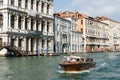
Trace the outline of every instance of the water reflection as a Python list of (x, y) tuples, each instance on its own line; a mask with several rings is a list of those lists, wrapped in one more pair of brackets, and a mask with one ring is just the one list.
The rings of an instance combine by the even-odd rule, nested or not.
[[(94, 58), (96, 62), (96, 67), (91, 70), (89, 71), (91, 72), (78, 73), (72, 74), (74, 73), (59, 73), (58, 62), (62, 60), (63, 55), (60, 56), (50, 57), (36, 56), (32, 57), (16, 57), (18, 58), (12, 57), (0, 57), (0, 80), (104, 80), (102, 79), (109, 80), (120, 80), (119, 76), (120, 70), (120, 59), (119, 57), (120, 53), (97, 53), (93, 54), (86, 54), (87, 57)], [(82, 54), (78, 54), (76, 55), (80, 55)]]

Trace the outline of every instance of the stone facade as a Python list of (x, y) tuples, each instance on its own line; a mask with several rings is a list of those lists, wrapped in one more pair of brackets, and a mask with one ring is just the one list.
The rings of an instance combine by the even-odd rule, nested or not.
[(67, 11), (62, 12), (54, 13), (63, 18), (72, 17), (76, 19), (77, 19), (77, 31), (82, 33), (82, 51), (85, 52), (97, 52), (101, 51), (99, 52), (104, 51), (119, 51), (120, 49), (120, 37), (119, 39), (120, 33), (120, 22), (115, 21), (111, 19), (104, 17), (100, 17), (94, 18), (90, 16), (85, 15), (75, 11), (73, 12)]
[(62, 53), (77, 52), (81, 52), (81, 44), (82, 40), (81, 33), (77, 31), (76, 27), (77, 27), (76, 21), (77, 20), (71, 17), (66, 18), (62, 18), (57, 15), (55, 15), (54, 19), (55, 17), (55, 23), (54, 27), (55, 31), (55, 36), (56, 50), (57, 53)]
[[(0, 4), (0, 46), (6, 46), (4, 45), (14, 46), (18, 47), (24, 50), (28, 54), (30, 55), (37, 54), (39, 49), (40, 53), (42, 53), (53, 53), (54, 45), (54, 41), (53, 24), (54, 19), (53, 16), (53, 0), (1, 0)], [(48, 49), (48, 51), (46, 52), (46, 49)]]

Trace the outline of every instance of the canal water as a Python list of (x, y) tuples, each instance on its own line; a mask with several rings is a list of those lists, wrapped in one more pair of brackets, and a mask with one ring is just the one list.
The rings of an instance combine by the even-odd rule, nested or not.
[(96, 67), (90, 70), (87, 70), (83, 72), (73, 73), (64, 73), (62, 70), (61, 72), (59, 65), (58, 67), (58, 62), (61, 60), (64, 55), (56, 56), (52, 56), (46, 57), (48, 56), (44, 56), (22, 57), (0, 57), (0, 80), (120, 80), (120, 52), (115, 52), (117, 53), (111, 52), (113, 53), (100, 53), (82, 54), (75, 54), (78, 55), (89, 57), (95, 59), (96, 63)]

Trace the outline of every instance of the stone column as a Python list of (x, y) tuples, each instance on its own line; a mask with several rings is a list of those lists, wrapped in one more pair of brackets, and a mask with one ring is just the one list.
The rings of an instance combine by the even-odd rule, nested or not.
[(36, 54), (37, 50), (37, 42), (35, 37), (34, 39), (34, 54)]
[(42, 20), (38, 20), (39, 25), (38, 26), (38, 31), (41, 31), (41, 25), (42, 21), (41, 23)]
[(44, 28), (45, 31), (43, 32), (47, 32), (47, 20), (44, 20), (45, 24), (44, 22), (45, 27), (44, 25), (45, 29)]
[(25, 16), (23, 16), (22, 19), (22, 24), (20, 25), (22, 25), (21, 29), (24, 30), (25, 30)]
[(52, 14), (53, 16), (53, 5), (51, 3), (50, 8), (49, 12), (51, 16)]
[(3, 13), (3, 31), (7, 31), (9, 23), (8, 17), (9, 17), (7, 12)]
[(15, 42), (14, 46), (15, 45), (17, 47), (18, 47), (18, 43), (19, 41), (18, 37), (16, 37)]
[(50, 32), (53, 33), (53, 22), (50, 22)]
[(34, 19), (33, 30), (37, 30), (36, 27), (36, 19)]
[(38, 12), (42, 13), (41, 12), (41, 1), (39, 1)]
[(31, 30), (31, 18), (29, 16), (28, 21), (28, 30)]
[(36, 0), (34, 0), (33, 5), (33, 10), (36, 11)]
[(15, 0), (15, 6), (18, 6), (18, 0)]
[(9, 26), (7, 27), (11, 28), (11, 14), (9, 12)]
[[(9, 19), (8, 16), (9, 18), (8, 12), (4, 12), (6, 13), (3, 13), (3, 32), (7, 32), (8, 30), (9, 23)], [(5, 46), (6, 45), (8, 44), (8, 36), (5, 34), (3, 38), (3, 42)]]
[(42, 13), (47, 14), (47, 3), (44, 3), (44, 12)]
[(31, 0), (28, 0), (28, 10), (31, 10)]
[(15, 15), (15, 26), (14, 24), (15, 29), (18, 29), (18, 15)]
[(30, 53), (31, 55), (31, 39), (30, 37), (28, 41), (30, 41), (28, 43), (29, 47), (28, 50)]
[(23, 44), (24, 51), (26, 51), (26, 38), (24, 36), (23, 41), (24, 41)]
[(22, 0), (22, 8), (25, 8), (25, 0)]

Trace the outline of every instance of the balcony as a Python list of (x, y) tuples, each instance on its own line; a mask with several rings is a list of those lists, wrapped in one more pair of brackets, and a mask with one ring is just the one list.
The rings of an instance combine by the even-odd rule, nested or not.
[(28, 31), (27, 35), (28, 33), (28, 36), (36, 37), (39, 37), (43, 34), (42, 31)]

